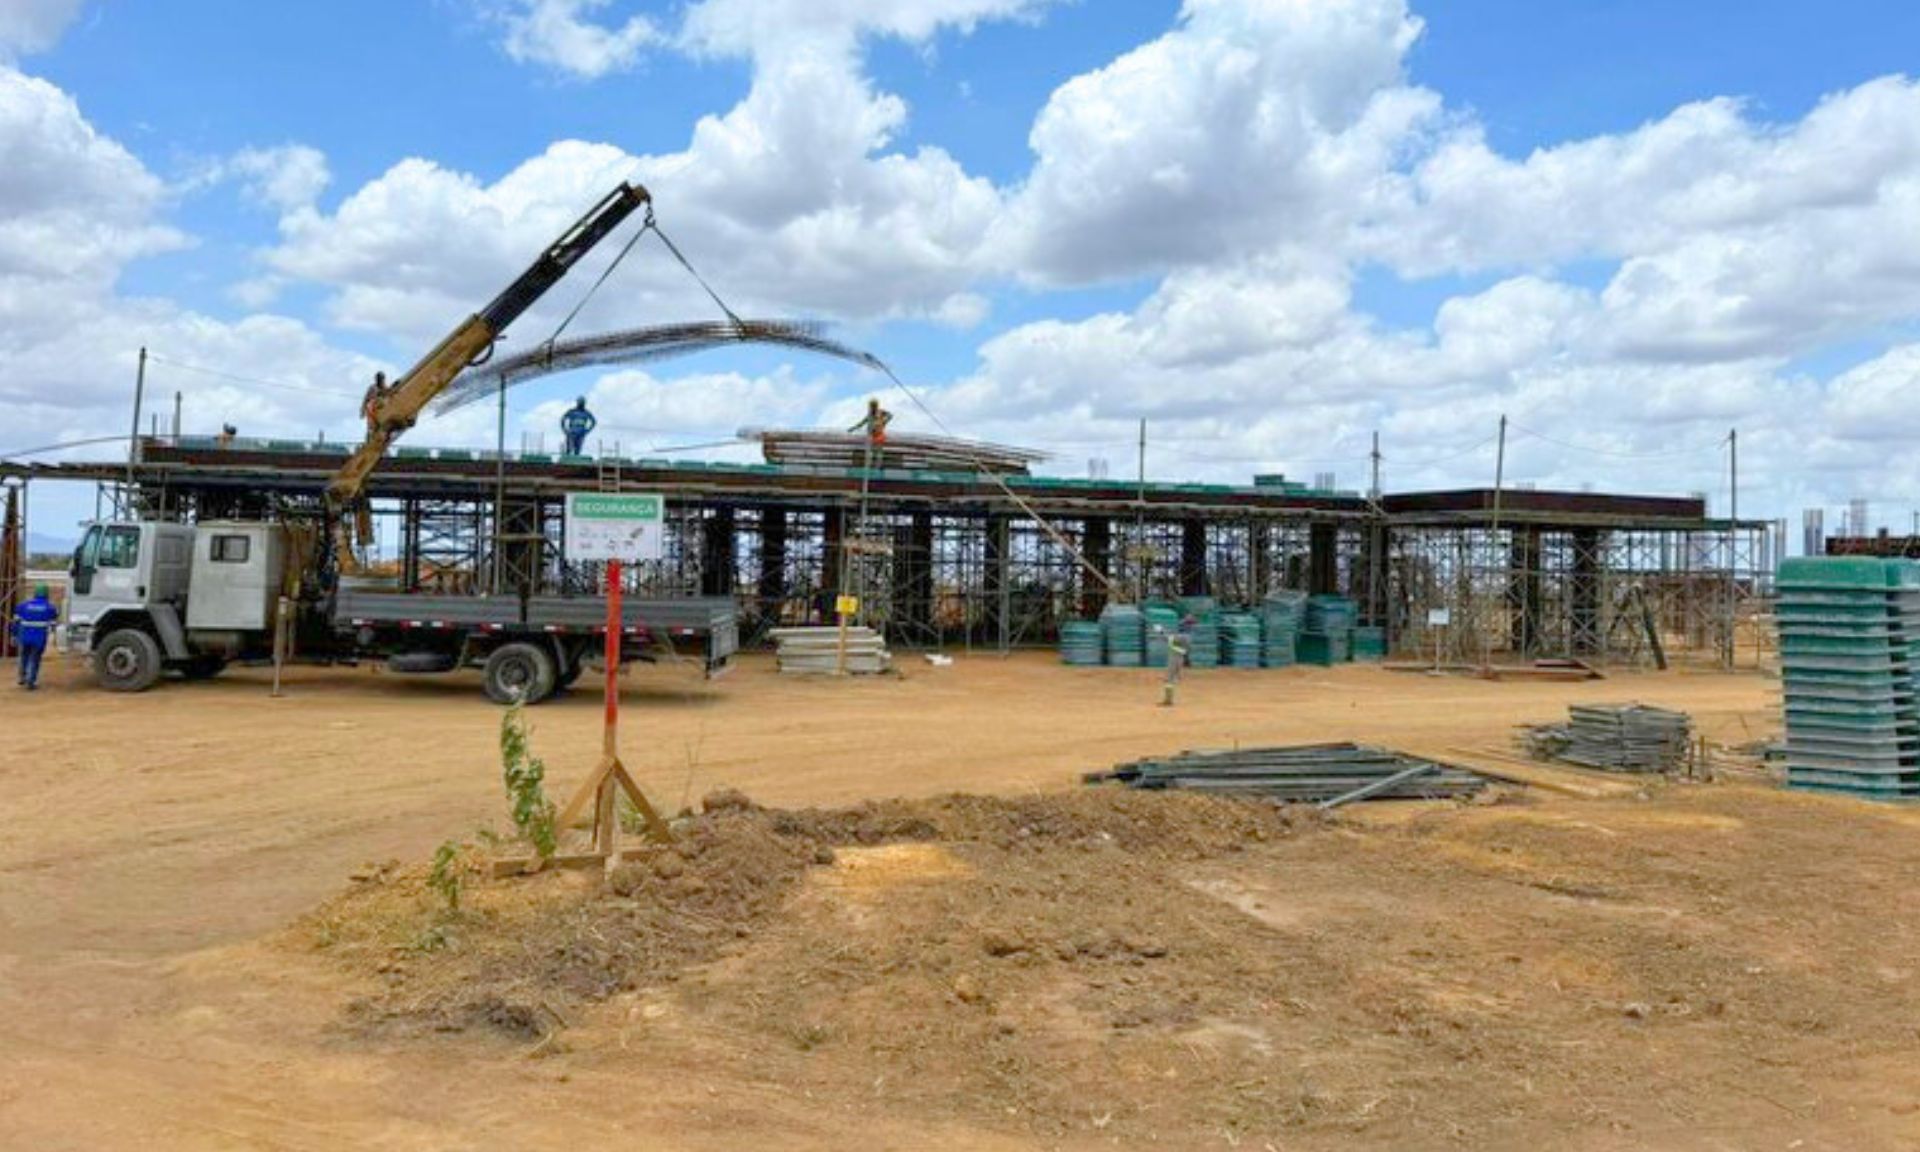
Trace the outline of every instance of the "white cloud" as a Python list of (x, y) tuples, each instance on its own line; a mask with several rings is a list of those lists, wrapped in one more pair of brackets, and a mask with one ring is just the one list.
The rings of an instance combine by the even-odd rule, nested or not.
[[(584, 395), (599, 421), (595, 436), (611, 451), (616, 442), (626, 456), (695, 439), (726, 439), (747, 426), (781, 426), (810, 423), (829, 393), (826, 381), (801, 379), (788, 367), (755, 378), (732, 372), (690, 374), (668, 379), (637, 370), (621, 370), (600, 377)], [(571, 398), (558, 398), (535, 406), (523, 419), (523, 426), (553, 438), (563, 412), (573, 404)]]
[[(1883, 452), (1892, 444), (1904, 446), (1920, 435), (1920, 407), (1915, 404), (1916, 385), (1920, 385), (1920, 344), (1906, 344), (1890, 348), (1887, 352), (1838, 376), (1828, 390), (1827, 420), (1830, 430), (1840, 437), (1867, 442)], [(1861, 454), (1878, 463), (1878, 452)], [(1910, 455), (1901, 448), (1899, 456)]]
[(609, 7), (612, 0), (511, 0), (494, 14), (505, 30), (501, 47), (516, 62), (545, 65), (588, 81), (635, 67), (645, 49), (660, 42), (661, 36), (655, 25), (644, 16), (632, 16), (614, 26), (593, 20), (593, 15)]
[(1174, 31), (1058, 88), (1032, 127), (1035, 165), (1002, 227), (1000, 260), (1032, 279), (1069, 282), (1152, 273), (1284, 246), (1324, 251), (1338, 248), (1356, 213), (1364, 209), (1407, 139), (1438, 115), (1438, 96), (1403, 84), (1403, 59), (1422, 29), (1402, 0), (1279, 0), (1188, 0)]
[(922, 44), (947, 27), (966, 35), (982, 22), (1033, 17), (1058, 0), (699, 0), (688, 8), (679, 38), (680, 44), (696, 52), (726, 55), (750, 55), (764, 59), (795, 50), (844, 49), (863, 37), (887, 37)]
[(15, 54), (31, 54), (51, 48), (78, 15), (84, 0), (5, 0), (0, 5), (0, 62)]
[[(267, 257), (277, 273), (332, 287), (331, 314), (342, 324), (421, 336), (483, 301), (487, 286), (500, 285), (620, 179), (636, 177), (655, 194), (660, 223), (737, 310), (852, 318), (924, 316), (963, 320), (982, 313), (971, 287), (980, 272), (976, 257), (1001, 203), (997, 190), (935, 147), (903, 153), (888, 148), (907, 113), (898, 98), (878, 92), (838, 54), (794, 52), (759, 67), (748, 95), (725, 115), (701, 118), (684, 152), (637, 157), (611, 145), (560, 141), (490, 185), (424, 160), (407, 160), (348, 196), (334, 213), (297, 212), (283, 222), (284, 242)], [(602, 324), (651, 323), (712, 314), (712, 306), (659, 246), (649, 241), (622, 273), (619, 293), (609, 293), (595, 319)]]
[[(163, 221), (169, 198), (163, 183), (123, 147), (94, 130), (71, 98), (52, 85), (0, 65), (0, 421), (6, 450), (126, 432), (137, 348), (146, 345), (170, 363), (149, 368), (150, 411), (170, 409), (170, 392), (181, 390), (189, 430), (211, 432), (223, 421), (284, 434), (330, 427), (336, 435), (350, 428), (353, 401), (331, 393), (352, 393), (374, 362), (331, 347), (307, 325), (286, 317), (257, 315), (225, 323), (160, 300), (127, 297), (118, 288), (123, 272), (135, 260), (184, 247), (189, 239)], [(259, 377), (292, 387), (260, 387), (180, 370), (179, 363), (210, 366), (232, 375)]]

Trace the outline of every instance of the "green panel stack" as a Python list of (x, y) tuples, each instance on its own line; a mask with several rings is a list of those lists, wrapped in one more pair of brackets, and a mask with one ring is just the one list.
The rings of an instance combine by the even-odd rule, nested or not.
[(1378, 627), (1356, 627), (1352, 632), (1352, 643), (1351, 656), (1355, 661), (1378, 662), (1384, 660), (1387, 646), (1385, 629)]
[(1104, 653), (1103, 629), (1101, 623), (1094, 621), (1069, 621), (1062, 623), (1060, 631), (1060, 652), (1064, 663), (1075, 666), (1098, 666), (1103, 663)]
[(1261, 605), (1263, 639), (1262, 652), (1262, 665), (1269, 668), (1289, 667), (1297, 662), (1297, 643), (1306, 603), (1305, 594), (1283, 590), (1270, 596)]
[(1179, 607), (1169, 601), (1148, 601), (1142, 609), (1146, 628), (1145, 651), (1145, 662), (1149, 667), (1163, 668), (1167, 665), (1170, 639), (1178, 632), (1181, 616)]
[(1250, 612), (1227, 612), (1220, 616), (1221, 655), (1223, 666), (1241, 669), (1256, 669), (1262, 666), (1262, 643), (1261, 616)]
[(1780, 636), (1789, 786), (1885, 799), (1920, 798), (1920, 705), (1916, 698), (1916, 674), (1920, 660), (1920, 565), (1900, 560), (1813, 557), (1784, 560), (1780, 565), (1777, 617)]
[(1139, 667), (1143, 663), (1145, 652), (1144, 620), (1140, 609), (1131, 605), (1115, 604), (1103, 610), (1100, 619), (1107, 665), (1121, 667)]
[[(1195, 668), (1210, 668), (1219, 666), (1221, 653), (1220, 620), (1218, 613), (1210, 607), (1203, 613), (1189, 612), (1187, 617), (1191, 622), (1188, 627), (1189, 665)], [(1201, 597), (1183, 601), (1183, 607)], [(1207, 599), (1206, 604), (1211, 605), (1212, 601)]]
[(1352, 657), (1352, 634), (1357, 612), (1354, 602), (1343, 597), (1331, 595), (1315, 595), (1307, 599), (1303, 628), (1298, 641), (1298, 657), (1301, 662), (1324, 666), (1348, 662)]

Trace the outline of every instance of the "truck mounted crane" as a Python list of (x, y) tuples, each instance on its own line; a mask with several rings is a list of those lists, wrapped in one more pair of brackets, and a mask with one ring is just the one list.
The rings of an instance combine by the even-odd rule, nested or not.
[[(600, 201), (483, 309), (465, 319), (390, 388), (369, 398), (367, 436), (325, 486), (321, 532), (309, 524), (246, 520), (204, 521), (189, 525), (153, 519), (91, 523), (75, 553), (67, 635), (73, 650), (89, 655), (99, 685), (113, 691), (144, 691), (169, 670), (193, 679), (214, 675), (231, 660), (262, 660), (292, 645), (298, 658), (324, 662), (383, 660), (393, 672), (428, 673), (480, 668), (486, 693), (496, 701), (534, 703), (569, 685), (605, 641), (605, 603), (598, 598), (536, 595), (529, 589), (495, 595), (452, 595), (384, 588), (361, 572), (357, 549), (372, 537), (367, 484), (390, 446), (467, 367), (486, 360), (503, 331), (552, 289), (576, 263), (637, 211), (652, 203), (646, 189), (624, 182)], [(709, 676), (723, 668), (737, 647), (736, 605), (726, 598), (635, 598), (623, 603), (621, 659), (650, 659), (653, 646), (666, 643), (702, 649)]]
[(326, 503), (334, 541), (335, 560), (342, 575), (357, 570), (357, 548), (371, 537), (369, 510), (364, 497), (366, 482), (391, 445), (462, 371), (491, 357), (495, 343), (504, 330), (545, 295), (580, 260), (635, 211), (651, 204), (650, 195), (644, 187), (624, 182), (592, 208), (486, 307), (467, 318), (384, 393), (372, 399), (366, 439), (331, 479), (326, 490)]

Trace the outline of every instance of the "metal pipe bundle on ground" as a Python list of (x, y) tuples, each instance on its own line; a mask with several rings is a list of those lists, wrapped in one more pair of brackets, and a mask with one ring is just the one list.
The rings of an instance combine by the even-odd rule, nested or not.
[(1692, 739), (1692, 724), (1688, 714), (1637, 704), (1618, 706), (1569, 706), (1570, 722), (1563, 730), (1564, 744), (1555, 754), (1556, 758), (1581, 766), (1619, 772), (1654, 773), (1679, 770), (1687, 757)]
[[(779, 671), (784, 674), (834, 674), (841, 671), (842, 638), (840, 629), (834, 626), (773, 629), (770, 634), (776, 645), (776, 660)], [(891, 655), (882, 637), (869, 627), (849, 627), (845, 637), (845, 673), (867, 675), (883, 673), (891, 669)]]
[[(1390, 750), (1347, 743), (1190, 751), (1121, 764), (1106, 772), (1087, 774), (1087, 784), (1116, 781), (1137, 789), (1183, 789), (1255, 795), (1283, 801), (1322, 803), (1347, 796), (1371, 785), (1387, 784), (1395, 775), (1405, 778), (1363, 798), (1368, 799), (1440, 799), (1471, 795), (1486, 786), (1485, 778), (1459, 768), (1403, 755)], [(1423, 766), (1431, 770), (1418, 773), (1409, 770)]]

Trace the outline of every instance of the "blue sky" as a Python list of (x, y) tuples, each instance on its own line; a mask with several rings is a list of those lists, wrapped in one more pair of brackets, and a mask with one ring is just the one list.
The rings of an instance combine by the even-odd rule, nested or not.
[[(134, 343), (171, 360), (314, 390), (271, 395), (174, 369), (158, 385), (187, 391), (190, 432), (237, 412), (264, 435), (349, 434), (352, 412), (331, 410), (372, 366), (401, 367), (590, 200), (583, 173), (641, 172), (655, 187), (661, 219), (722, 291), (756, 313), (823, 317), (900, 368), (960, 431), (1058, 447), (1063, 472), (1102, 452), (1122, 456), (1134, 420), (1154, 421), (1164, 473), (1223, 478), (1358, 459), (1379, 428), (1398, 486), (1477, 482), (1485, 460), (1453, 457), (1504, 413), (1541, 433), (1513, 462), (1533, 483), (1711, 490), (1724, 464), (1711, 454), (1636, 467), (1741, 426), (1754, 445), (1754, 505), (1779, 514), (1852, 496), (1908, 425), (1901, 402), (1920, 306), (1910, 191), (1920, 179), (1920, 149), (1899, 126), (1920, 100), (1906, 69), (1920, 36), (1920, 6), (1887, 2), (1729, 3), (1320, 0), (800, 2), (796, 0), (434, 0), (293, 5), (17, 0), (22, 17), (0, 17), (0, 148), (52, 158), (93, 134), (82, 159), (30, 167), (74, 173), (0, 191), (0, 206), (35, 243), (77, 214), (100, 224), (73, 269), (0, 268), (29, 289), (7, 315), (22, 365), (60, 364), (52, 374), (0, 369), (0, 410), (30, 441), (107, 429)], [(594, 372), (528, 386), (513, 397), (515, 434), (546, 429), (567, 397), (587, 392), (635, 437), (690, 444), (747, 424), (836, 422), (877, 383), (839, 366), (760, 352), (713, 355), (644, 372)], [(653, 261), (581, 318), (590, 327), (688, 318), (705, 307)], [(1900, 465), (1883, 485), (1890, 518), (1920, 499), (1920, 475)], [(422, 425), (440, 441), (483, 438), (483, 420)]]

